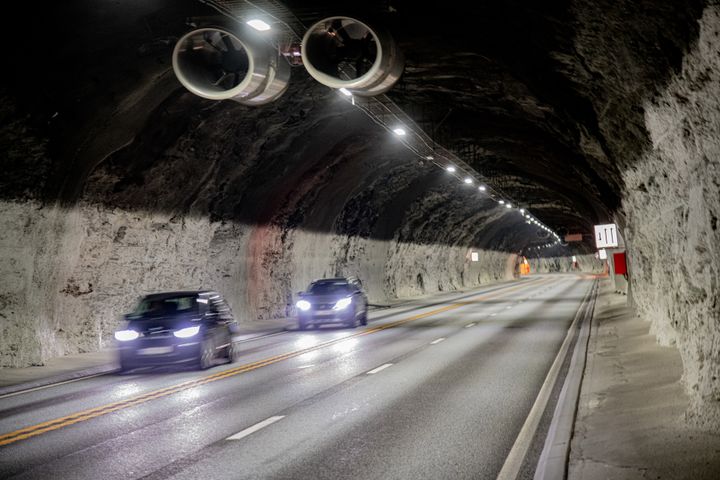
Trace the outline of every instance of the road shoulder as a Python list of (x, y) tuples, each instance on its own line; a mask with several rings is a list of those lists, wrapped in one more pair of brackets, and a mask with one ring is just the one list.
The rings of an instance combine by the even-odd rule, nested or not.
[(613, 293), (610, 282), (604, 281), (598, 299), (588, 353), (586, 372), (583, 380), (577, 417), (571, 447), (568, 479), (574, 480), (661, 478), (684, 479), (715, 479), (720, 468), (720, 436), (697, 430), (687, 426), (684, 417), (690, 402), (681, 384), (682, 362), (677, 349), (658, 345), (653, 334), (649, 333), (650, 324), (637, 317), (634, 311), (626, 305), (626, 297)]

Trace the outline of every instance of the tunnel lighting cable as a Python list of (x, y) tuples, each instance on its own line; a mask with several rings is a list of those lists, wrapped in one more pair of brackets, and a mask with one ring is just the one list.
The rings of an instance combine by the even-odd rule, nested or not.
[[(396, 134), (408, 149), (420, 157), (431, 161), (441, 168), (446, 168), (448, 164), (459, 164), (479, 183), (489, 183), (473, 169), (451, 152), (440, 146), (428, 135), (401, 109), (385, 94), (367, 98), (360, 102), (356, 102), (355, 97), (350, 91), (339, 89), (353, 106), (361, 109), (370, 119), (383, 128)], [(288, 8), (276, 0), (198, 0), (208, 5), (224, 15), (236, 21), (243, 21), (253, 28), (262, 31), (270, 31), (272, 26), (257, 16), (272, 20), (277, 29), (272, 28), (274, 34), (266, 36), (266, 40), (278, 48), (293, 44), (299, 44), (307, 26)], [(492, 188), (486, 194), (492, 199), (507, 197), (497, 188)], [(405, 128), (398, 127), (391, 129), (389, 123), (402, 124)], [(444, 161), (435, 159), (439, 153)], [(416, 141), (417, 145), (411, 144), (411, 138)], [(349, 75), (349, 71), (341, 73)], [(478, 190), (485, 192), (485, 188)]]

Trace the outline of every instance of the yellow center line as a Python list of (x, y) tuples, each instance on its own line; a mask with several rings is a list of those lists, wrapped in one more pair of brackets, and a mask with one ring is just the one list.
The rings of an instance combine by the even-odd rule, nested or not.
[(551, 279), (534, 280), (489, 294), (480, 294), (471, 301), (458, 302), (429, 311), (355, 333), (315, 345), (304, 349), (288, 352), (212, 374), (202, 378), (188, 381), (115, 402), (93, 408), (55, 419), (40, 423), (4, 434), (0, 436), (0, 447), (25, 439), (127, 408), (225, 378), (248, 372), (314, 351), (356, 337), (368, 335), (405, 324), (414, 321), (484, 301), (530, 285), (536, 286), (551, 281)]

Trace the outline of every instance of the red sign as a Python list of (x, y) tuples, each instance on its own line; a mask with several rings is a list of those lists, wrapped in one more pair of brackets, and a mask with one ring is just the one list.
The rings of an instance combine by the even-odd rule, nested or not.
[(624, 251), (620, 253), (613, 253), (615, 275), (623, 275), (627, 274), (626, 256)]

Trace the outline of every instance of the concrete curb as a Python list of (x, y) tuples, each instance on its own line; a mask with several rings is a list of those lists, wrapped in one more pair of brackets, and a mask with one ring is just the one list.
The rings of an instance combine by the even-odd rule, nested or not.
[(555, 408), (543, 449), (534, 474), (534, 480), (558, 480), (567, 478), (570, 447), (578, 406), (581, 385), (584, 374), (587, 357), (587, 351), (597, 295), (599, 290), (599, 283), (595, 281), (591, 295), (584, 307), (582, 323), (567, 374)]
[(4, 387), (0, 387), (0, 397), (33, 389), (46, 386), (65, 382), (91, 376), (110, 373), (117, 371), (119, 367), (113, 363), (111, 364), (104, 364), (63, 373), (43, 378), (33, 381), (21, 383)]

